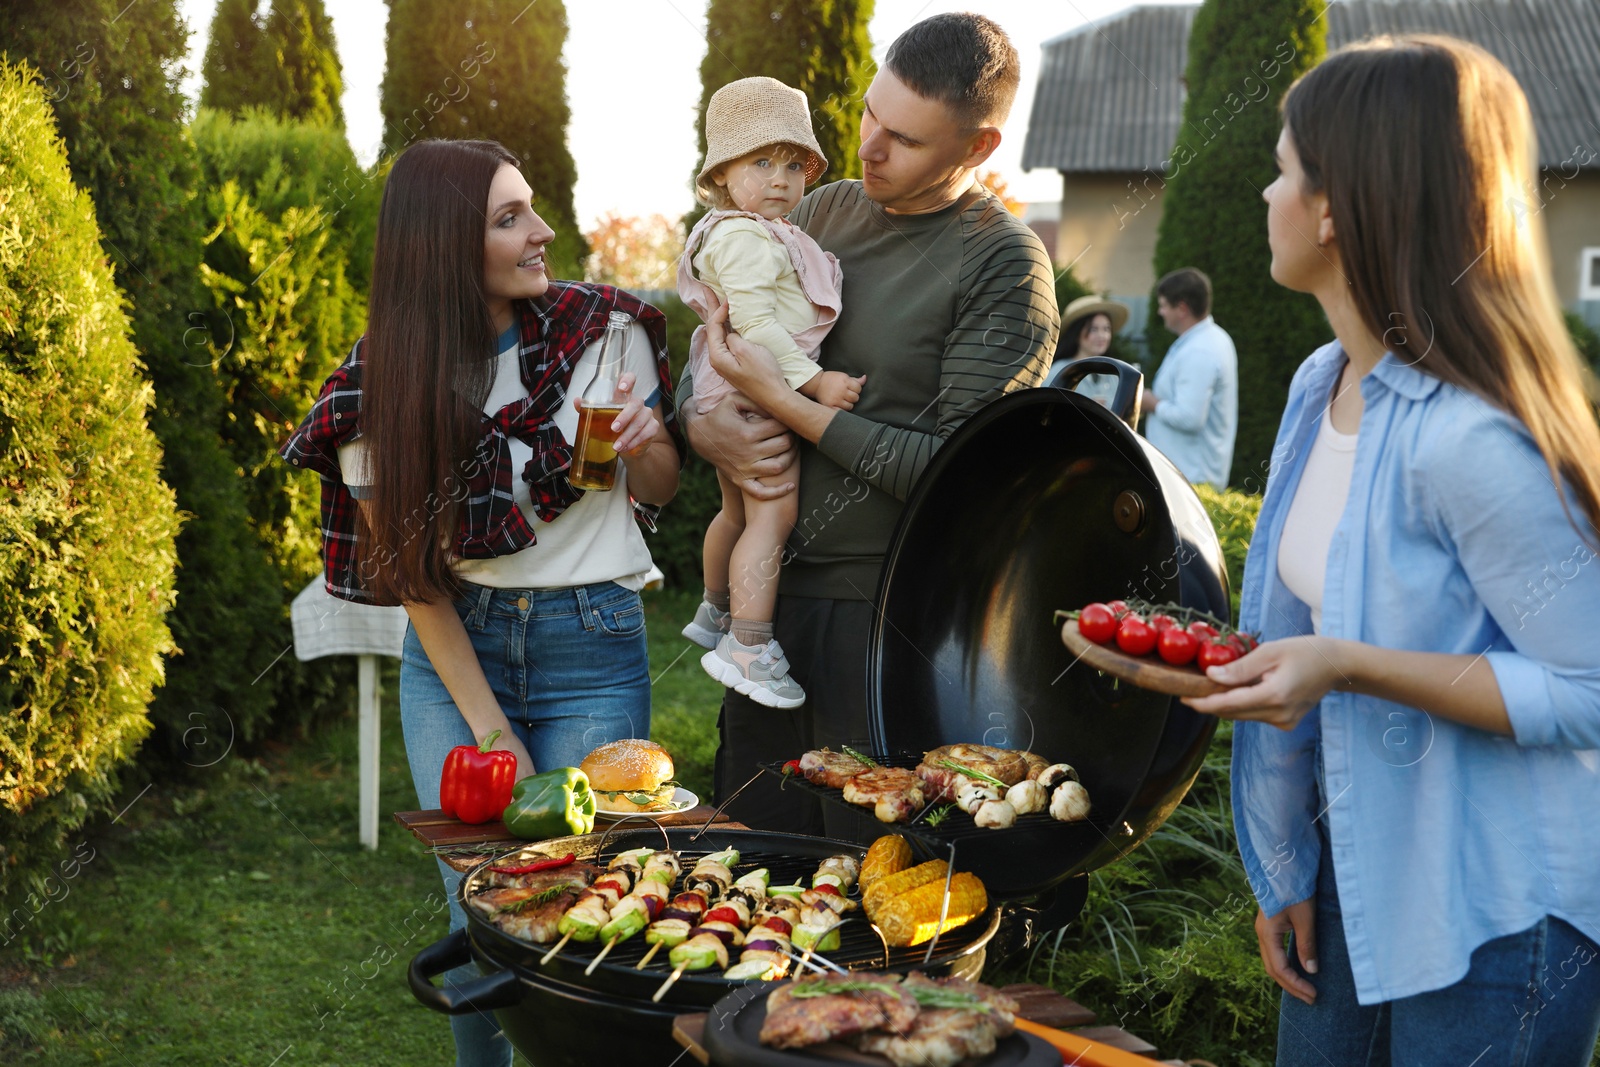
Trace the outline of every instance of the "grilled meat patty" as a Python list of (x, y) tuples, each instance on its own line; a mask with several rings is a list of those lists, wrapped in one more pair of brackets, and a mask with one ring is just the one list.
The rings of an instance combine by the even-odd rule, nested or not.
[(899, 976), (862, 974), (849, 975), (851, 983), (870, 984), (872, 988), (812, 997), (795, 996), (795, 992), (816, 981), (833, 980), (837, 976), (820, 976), (814, 980), (800, 979), (773, 992), (768, 998), (767, 1013), (758, 1038), (763, 1045), (780, 1048), (800, 1048), (877, 1029), (900, 1033), (908, 1029), (917, 1017), (919, 1008), (915, 1000), (899, 987)]

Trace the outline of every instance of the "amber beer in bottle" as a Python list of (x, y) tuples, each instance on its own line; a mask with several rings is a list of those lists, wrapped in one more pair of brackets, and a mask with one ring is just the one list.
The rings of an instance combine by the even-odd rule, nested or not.
[(622, 374), (631, 318), (624, 313), (612, 311), (604, 334), (599, 361), (595, 373), (579, 397), (579, 423), (568, 480), (574, 487), (588, 491), (610, 491), (614, 486), (618, 457), (615, 447), (617, 432), (610, 427), (624, 407), (617, 397), (617, 383)]

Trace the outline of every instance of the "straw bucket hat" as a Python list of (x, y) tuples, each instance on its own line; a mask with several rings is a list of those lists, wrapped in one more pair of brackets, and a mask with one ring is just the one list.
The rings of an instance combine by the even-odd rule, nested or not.
[(1090, 315), (1102, 313), (1109, 317), (1113, 334), (1119, 332), (1128, 321), (1130, 310), (1126, 305), (1093, 295), (1085, 295), (1070, 302), (1060, 316), (1064, 334), (1069, 325)]
[(732, 82), (717, 90), (707, 106), (705, 121), (707, 148), (706, 161), (696, 180), (696, 192), (704, 199), (709, 197), (712, 185), (711, 174), (715, 169), (760, 148), (777, 143), (791, 144), (809, 153), (805, 174), (807, 184), (813, 183), (828, 167), (813, 132), (807, 99), (804, 93), (770, 77), (749, 77)]

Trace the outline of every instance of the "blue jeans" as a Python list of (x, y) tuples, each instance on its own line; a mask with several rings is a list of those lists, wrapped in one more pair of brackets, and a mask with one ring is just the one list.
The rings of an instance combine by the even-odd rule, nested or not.
[[(643, 609), (639, 594), (608, 582), (557, 590), (500, 590), (464, 583), (465, 593), (455, 604), (488, 681), (510, 723), (539, 771), (578, 764), (595, 746), (618, 739), (650, 736), (650, 686)], [(439, 807), (439, 783), (444, 761), (452, 747), (477, 743), (412, 629), (407, 629), (399, 683), (403, 733), (419, 805), (425, 810)], [(507, 1067), (513, 1053), (491, 1015), (452, 1016), (458, 1067)], [(454, 931), (467, 923), (455, 896), (461, 875), (440, 861)], [(476, 968), (469, 964), (446, 973), (446, 984), (457, 985), (478, 977)]]
[[(1568, 923), (1548, 915), (1526, 930), (1485, 942), (1472, 953), (1468, 975), (1450, 987), (1370, 1006), (1357, 1003), (1332, 864), (1325, 846), (1316, 899), (1317, 975), (1306, 975), (1318, 990), (1314, 1006), (1282, 994), (1276, 1067), (1587, 1067), (1600, 1029), (1600, 948)], [(1291, 938), (1290, 966), (1300, 968)]]

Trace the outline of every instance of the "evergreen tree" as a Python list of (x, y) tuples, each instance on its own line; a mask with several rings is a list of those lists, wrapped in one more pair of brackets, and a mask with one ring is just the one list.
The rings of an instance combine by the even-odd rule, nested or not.
[(273, 0), (265, 31), (266, 40), (276, 60), (277, 98), (270, 104), (286, 117), (306, 122), (329, 124), (343, 129), (344, 123), (341, 101), (342, 89), (342, 68), (337, 55), (331, 18), (327, 14), (323, 0)]
[[(202, 764), (226, 746), (226, 732), (241, 724), (265, 721), (272, 711), (273, 689), (250, 682), (278, 650), (275, 613), (282, 598), (266, 552), (248, 521), (243, 478), (223, 446), (224, 399), (214, 363), (228, 353), (230, 339), (211, 326), (212, 295), (200, 284), (202, 220), (196, 200), (196, 152), (183, 125), (185, 102), (179, 90), (187, 33), (174, 0), (146, 0), (130, 7), (113, 0), (11, 0), (5, 20), (0, 20), (0, 52), (32, 61), (53, 108), (75, 184), (92, 197), (102, 243), (131, 317), (135, 345), (156, 395), (148, 421), (162, 443), (162, 474), (187, 517), (178, 539), (177, 607), (167, 618), (179, 653), (166, 664), (166, 680), (150, 708), (157, 727), (152, 749), (185, 763)], [(271, 645), (271, 652), (253, 669), (257, 656)]]
[(415, 141), (427, 138), (496, 139), (521, 160), (521, 169), (533, 190), (535, 209), (557, 234), (546, 256), (552, 277), (581, 280), (588, 249), (577, 226), (572, 196), (577, 172), (565, 138), (570, 115), (561, 52), (567, 36), (565, 5), (559, 0), (530, 4), (505, 0), (462, 0), (449, 4), (426, 0), (389, 0), (386, 67), (381, 93), (385, 155), (396, 154)]
[[(1274, 179), (1273, 151), (1280, 129), (1278, 104), (1289, 85), (1325, 55), (1326, 5), (1318, 0), (1204, 0), (1190, 34), (1183, 121), (1170, 161), (1164, 164), (1166, 187), (1154, 261), (1156, 277), (1181, 267), (1196, 267), (1212, 278), (1216, 321), (1230, 333), (1238, 351), (1239, 425), (1230, 481), (1245, 490), (1260, 493), (1291, 377), (1301, 361), (1332, 334), (1315, 299), (1283, 288), (1271, 280), (1262, 189)], [(1163, 355), (1174, 339), (1155, 313), (1156, 298), (1152, 292), (1149, 335), (1153, 354)]]
[(161, 448), (145, 422), (152, 391), (142, 376), (120, 293), (100, 244), (89, 196), (73, 183), (45, 94), (27, 66), (0, 62), (0, 203), (5, 204), (6, 239), (0, 242), (0, 470), (0, 589), (0, 700), (6, 709), (0, 729), (0, 899), (28, 886), (36, 890), (29, 906), (38, 912), (42, 879), (68, 851), (67, 835), (109, 802), (123, 765), (150, 728), (145, 710), (173, 643), (164, 619), (173, 603), (174, 538), (180, 523), (172, 492), (160, 479)]
[(276, 61), (266, 38), (263, 25), (256, 15), (259, 0), (219, 0), (211, 23), (208, 44), (202, 68), (203, 82), (200, 101), (202, 107), (231, 111), (258, 105), (275, 106), (273, 96), (277, 89)]
[(813, 128), (829, 166), (818, 184), (861, 175), (857, 153), (864, 94), (873, 74), (868, 24), (873, 12), (873, 0), (778, 0), (754, 5), (744, 0), (711, 0), (707, 12), (707, 51), (701, 65), (702, 95), (696, 122), (701, 160), (706, 146), (703, 114), (712, 95), (725, 84), (744, 77), (769, 76), (804, 92), (811, 106)]

